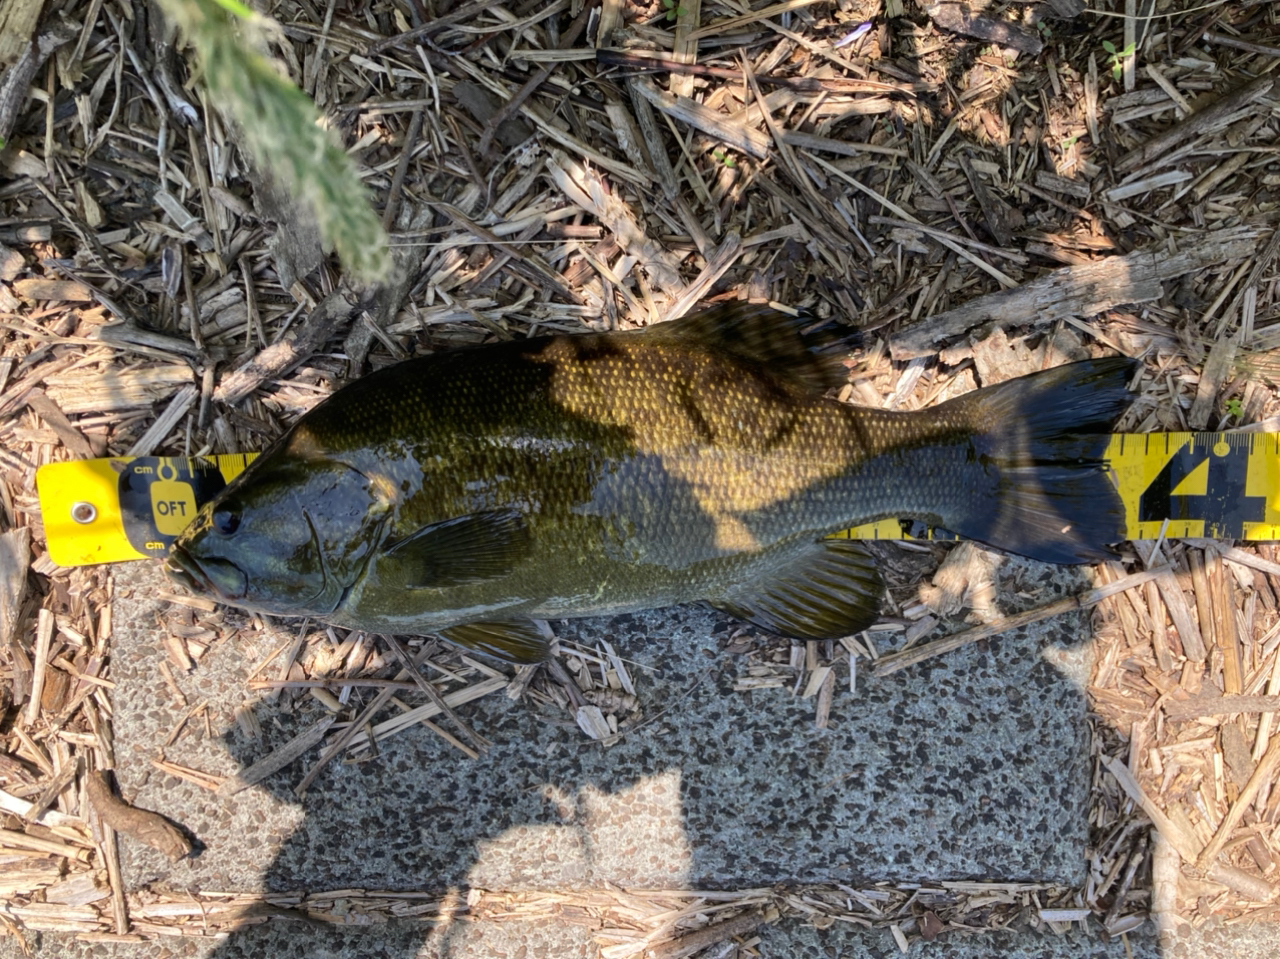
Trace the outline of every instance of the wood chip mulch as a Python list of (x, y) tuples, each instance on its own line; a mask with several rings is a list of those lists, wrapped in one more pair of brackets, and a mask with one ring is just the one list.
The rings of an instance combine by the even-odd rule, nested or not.
[[(0, 929), (66, 931), (101, 940), (214, 935), (282, 912), (324, 922), (555, 915), (593, 926), (605, 957), (690, 955), (728, 939), (753, 956), (757, 927), (785, 915), (890, 928), (899, 943), (1020, 922), (1061, 930), (1094, 916), (1114, 936), (1142, 925), (1277, 917), (1280, 823), (1280, 560), (1273, 545), (1185, 540), (1131, 543), (1074, 604), (1095, 609), (1094, 772), (1089, 878), (1084, 889), (993, 883), (743, 890), (602, 891), (536, 895), (474, 890), (465, 904), (420, 894), (325, 890), (289, 897), (202, 892), (180, 900), (124, 890), (118, 832), (182, 855), (182, 828), (124, 803), (111, 783), (111, 568), (58, 569), (48, 559), (34, 481), (39, 465), (68, 458), (160, 452), (187, 455), (257, 449), (343, 382), (414, 353), (541, 332), (633, 328), (675, 317), (708, 300), (748, 298), (840, 318), (866, 332), (866, 348), (841, 399), (906, 410), (1062, 360), (1118, 351), (1145, 361), (1125, 430), (1280, 429), (1277, 295), (1280, 7), (1252, 1), (1143, 5), (1069, 0), (983, 5), (912, 0), (432, 2), (271, 6), (282, 32), (274, 51), (353, 156), (389, 231), (401, 278), (373, 297), (349, 284), (304, 212), (237, 147), (236, 128), (213, 108), (151, 6), (108, 0), (4, 0), (0, 74), (0, 701)], [(562, 650), (547, 669), (507, 674), (420, 643), (401, 649), (339, 630), (291, 645), (258, 669), (245, 695), (314, 696), (356, 731), (343, 740), (326, 726), (298, 748), (359, 755), (367, 722), (387, 735), (425, 720), (466, 754), (484, 747), (465, 721), (467, 697), (510, 692), (603, 743), (644, 719), (642, 696), (614, 649)], [(819, 725), (853, 669), (892, 670), (871, 635), (756, 656), (743, 684), (811, 698)], [(225, 635), (218, 611), (186, 603), (165, 626), (169, 670), (199, 670), (200, 653)], [(925, 591), (896, 605), (885, 625), (908, 633), (909, 655), (936, 655), (948, 626)], [(952, 646), (1009, 625), (977, 576), (961, 594), (978, 632), (951, 638)], [(271, 773), (270, 756), (232, 781), (166, 766), (225, 795)], [(192, 702), (186, 724), (213, 722)]]

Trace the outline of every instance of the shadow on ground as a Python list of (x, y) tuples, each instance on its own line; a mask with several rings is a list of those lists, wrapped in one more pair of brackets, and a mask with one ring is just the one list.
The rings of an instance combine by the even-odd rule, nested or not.
[[(1070, 614), (875, 680), (865, 668), (851, 694), (847, 668), (841, 665), (828, 730), (813, 728), (814, 703), (783, 689), (735, 690), (747, 662), (723, 650), (735, 624), (720, 614), (693, 606), (556, 625), (560, 637), (590, 645), (605, 637), (629, 661), (647, 721), (608, 750), (575, 729), (545, 721), (532, 703), (494, 695), (463, 708), (468, 722), (495, 745), (479, 760), (469, 760), (423, 728), (386, 740), (375, 760), (357, 765), (331, 764), (300, 803), (292, 790), (315, 753), (225, 803), (198, 787), (146, 769), (181, 712), (156, 671), (163, 651), (152, 627), (155, 588), (141, 571), (125, 602), (136, 604), (118, 641), (117, 763), (125, 795), (187, 824), (208, 847), (200, 858), (172, 865), (146, 848), (126, 843), (123, 862), (131, 889), (151, 883), (175, 890), (450, 890), (463, 902), (470, 889), (531, 890), (592, 887), (737, 889), (775, 884), (980, 879), (1083, 883), (1090, 774), (1081, 678), (1085, 673), (1086, 614)], [(248, 741), (228, 721), (255, 659), (227, 642), (181, 680), (190, 703), (208, 695), (227, 728), (220, 740), (182, 739), (166, 752), (167, 758), (221, 774), (259, 758), (317, 715), (258, 710), (264, 741)], [(447, 957), (596, 955), (589, 928), (550, 921), (378, 927), (377, 955)], [(350, 929), (315, 931), (298, 922), (274, 920), (224, 940), (214, 956), (364, 956)], [(1043, 602), (1081, 586), (1075, 571), (1022, 563), (1022, 602)]]

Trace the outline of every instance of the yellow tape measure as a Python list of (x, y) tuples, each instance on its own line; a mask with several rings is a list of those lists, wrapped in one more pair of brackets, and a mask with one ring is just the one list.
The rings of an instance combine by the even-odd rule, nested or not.
[[(1183, 433), (1113, 434), (1105, 457), (1125, 506), (1127, 539), (1154, 539), (1163, 531), (1167, 537), (1203, 537), (1251, 540), (1280, 540), (1280, 433)], [(251, 453), (204, 457), (126, 457), (53, 463), (39, 469), (37, 479), (50, 557), (57, 565), (74, 566), (162, 556), (197, 510), (258, 455)], [(916, 521), (888, 519), (850, 529), (845, 535), (857, 539), (955, 539), (953, 535)]]
[(77, 566), (163, 556), (203, 503), (211, 498), (256, 457), (256, 453), (201, 457), (123, 457), (52, 463), (38, 469), (37, 483), (50, 557), (59, 566)]
[[(1280, 540), (1280, 433), (1213, 433), (1112, 434), (1104, 456), (1125, 508), (1125, 539), (1154, 539), (1163, 533), (1169, 538), (1198, 537), (1261, 541)], [(888, 519), (854, 528), (845, 535), (855, 539), (958, 539), (951, 533), (929, 527), (918, 521)]]

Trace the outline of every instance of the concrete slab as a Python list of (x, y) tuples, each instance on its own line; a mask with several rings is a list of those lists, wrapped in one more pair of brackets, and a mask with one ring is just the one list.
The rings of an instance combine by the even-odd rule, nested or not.
[[(402, 959), (411, 959), (417, 955), (428, 933), (419, 924), (391, 923), (373, 927), (314, 930), (296, 923), (273, 922), (244, 930), (224, 939), (169, 938), (138, 943), (120, 944), (78, 941), (70, 934), (43, 933), (32, 943), (35, 959), (105, 959), (110, 956), (125, 959), (205, 959), (210, 956), (226, 959), (368, 959), (375, 956)], [(12, 938), (0, 939), (0, 959), (27, 959)], [(565, 959), (578, 959), (574, 953), (568, 953)], [(560, 957), (555, 951), (541, 955)], [(540, 953), (528, 952), (530, 959)]]
[[(727, 622), (713, 613), (691, 608), (557, 626), (563, 636), (589, 642), (606, 636), (631, 662), (650, 723), (607, 751), (574, 729), (543, 722), (530, 705), (495, 696), (463, 708), (467, 720), (496, 744), (482, 760), (469, 762), (421, 730), (388, 741), (374, 763), (330, 767), (301, 803), (290, 790), (315, 754), (226, 802), (149, 766), (181, 714), (158, 668), (165, 654), (154, 623), (165, 582), (148, 566), (120, 568), (113, 678), (118, 775), (128, 798), (186, 824), (206, 846), (200, 857), (175, 865), (123, 839), (123, 862), (129, 887), (214, 890), (363, 889), (549, 889), (601, 885), (740, 888), (775, 883), (976, 878), (1077, 883), (1082, 877), (1088, 780), (1079, 681), (1085, 669), (1083, 618), (1070, 617), (877, 681), (864, 676), (851, 696), (843, 674), (827, 731), (812, 729), (812, 706), (784, 690), (734, 691), (743, 662), (722, 650)], [(453, 959), (588, 958), (599, 954), (589, 927), (545, 920), (460, 921), (444, 926), (407, 922), (325, 929), (280, 919), (215, 940), (169, 939), (132, 946), (77, 942), (68, 935), (44, 934), (34, 943), (36, 956), (72, 959), (238, 959), (242, 957)], [(1262, 959), (1280, 951), (1272, 926), (1210, 926), (1157, 940), (1149, 925), (1128, 937), (1128, 944), (1078, 929), (1056, 937), (1026, 927), (911, 944), (910, 955), (970, 959), (994, 955), (1043, 959), (1206, 959), (1223, 955)], [(210, 772), (227, 775), (316, 718), (306, 706), (291, 715), (258, 706), (266, 743), (246, 741), (231, 721), (251, 666), (292, 632), (244, 635), (215, 649), (180, 683), (190, 704), (208, 698), (214, 738), (186, 737), (164, 750), (169, 759)], [(821, 959), (901, 956), (889, 932), (786, 920), (759, 930), (761, 955)], [(1072, 586), (1056, 572), (1034, 592), (1037, 602)], [(0, 941), (0, 959), (22, 955), (12, 937)], [(1047, 571), (1023, 568), (1023, 581)]]
[[(632, 662), (646, 715), (657, 718), (608, 749), (540, 719), (529, 704), (494, 695), (464, 708), (468, 719), (495, 746), (479, 760), (468, 761), (425, 730), (406, 732), (384, 744), (379, 760), (356, 766), (331, 765), (300, 804), (292, 792), (301, 762), (226, 802), (149, 766), (181, 715), (158, 668), (164, 654), (152, 626), (163, 585), (151, 567), (135, 566), (120, 571), (114, 665), (118, 776), (127, 797), (186, 824), (207, 847), (202, 856), (173, 866), (150, 849), (124, 844), (128, 881), (210, 889), (436, 888), (473, 886), (512, 889), (594, 885), (742, 887), (775, 883), (981, 878), (1079, 883), (1082, 879), (1088, 776), (1080, 689), (1041, 655), (1046, 647), (1076, 647), (1087, 638), (1082, 616), (1068, 616), (878, 681), (863, 677), (852, 696), (843, 675), (827, 731), (812, 728), (813, 705), (782, 689), (734, 691), (741, 662), (719, 650), (732, 622), (709, 610), (685, 608), (556, 626), (563, 637), (590, 643), (604, 635)], [(207, 699), (221, 739), (183, 738), (163, 752), (172, 761), (226, 776), (321, 714), (283, 715), (259, 708), (266, 743), (246, 741), (229, 720), (244, 696), (246, 672), (279, 637), (258, 635), (256, 641), (217, 645), (191, 674), (178, 678), (190, 704)]]
[[(813, 704), (784, 689), (734, 690), (747, 663), (723, 650), (736, 623), (712, 611), (691, 607), (555, 625), (559, 636), (591, 645), (606, 637), (630, 663), (647, 722), (606, 750), (573, 727), (546, 721), (529, 701), (511, 702), (500, 693), (463, 707), (466, 721), (495, 744), (480, 760), (469, 761), (424, 729), (409, 730), (384, 743), (375, 762), (329, 766), (300, 803), (291, 790), (318, 751), (227, 801), (150, 766), (156, 755), (221, 776), (251, 763), (324, 713), (307, 699), (288, 715), (264, 703), (255, 707), (264, 738), (248, 741), (232, 722), (251, 667), (298, 629), (296, 622), (215, 645), (193, 671), (177, 679), (190, 706), (207, 699), (213, 738), (186, 736), (164, 746), (182, 713), (159, 668), (166, 657), (156, 622), (168, 585), (154, 566), (137, 564), (118, 568), (113, 663), (117, 775), (126, 798), (182, 822), (205, 846), (200, 856), (176, 864), (124, 838), (121, 860), (129, 887), (214, 891), (547, 889), (600, 886), (740, 888), (772, 884), (977, 879), (1082, 882), (1089, 780), (1081, 680), (1088, 620), (1072, 614), (876, 681), (864, 670), (852, 695), (842, 667), (828, 730), (813, 729)], [(339, 933), (274, 921), (212, 946), (177, 940), (163, 944), (173, 955), (422, 955), (433, 959), (514, 955), (594, 955), (586, 930), (566, 924), (460, 923), (428, 935), (424, 927), (376, 927), (325, 946)], [(1079, 586), (1075, 572), (1025, 564), (1012, 570), (1025, 586), (1023, 602), (1041, 602)], [(65, 955), (151, 955), (148, 950), (100, 945)]]

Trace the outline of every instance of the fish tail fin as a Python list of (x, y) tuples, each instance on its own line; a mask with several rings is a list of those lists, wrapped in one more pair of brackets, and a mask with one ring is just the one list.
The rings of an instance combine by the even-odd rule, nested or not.
[(983, 480), (967, 485), (965, 501), (946, 524), (954, 533), (1006, 551), (1058, 565), (1103, 561), (1116, 555), (1109, 545), (1125, 538), (1124, 506), (1103, 460), (1112, 427), (1134, 398), (1128, 386), (1138, 367), (1137, 361), (1116, 357), (1073, 363), (976, 391), (952, 402), (965, 406), (974, 435), (972, 445)]

